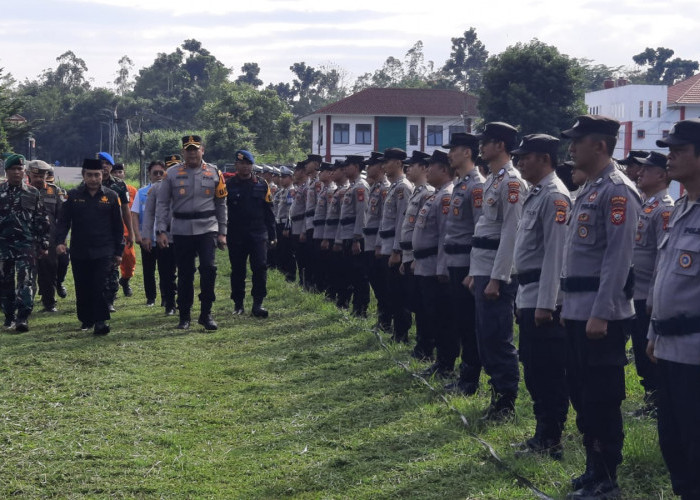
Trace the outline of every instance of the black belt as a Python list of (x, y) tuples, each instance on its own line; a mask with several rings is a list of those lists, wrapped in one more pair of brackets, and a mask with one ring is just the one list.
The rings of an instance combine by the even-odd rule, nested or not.
[(408, 241), (404, 242), (399, 242), (399, 245), (402, 250), (412, 250), (413, 248), (412, 242), (411, 241)]
[(395, 229), (393, 229), (389, 230), (379, 231), (379, 236), (383, 238), (387, 238), (395, 236)]
[(533, 283), (540, 281), (541, 269), (535, 269), (533, 270), (529, 270), (517, 274), (518, 285), (525, 285)]
[(173, 212), (173, 217), (179, 219), (193, 220), (198, 219), (205, 219), (216, 215), (216, 210), (206, 210), (208, 211), (194, 212)]
[(334, 226), (338, 225), (339, 221), (339, 219), (329, 219), (325, 221), (325, 225), (330, 226)]
[(663, 336), (674, 336), (687, 335), (700, 332), (700, 316), (691, 317), (681, 316), (677, 316), (669, 319), (661, 320), (651, 319), (656, 334)]
[(356, 217), (348, 217), (340, 219), (340, 223), (341, 225), (345, 225), (354, 224), (356, 220)]
[(297, 222), (304, 219), (305, 218), (305, 214), (298, 214), (300, 215), (295, 215), (291, 217), (291, 221), (296, 222)]
[(309, 210), (311, 211), (306, 211), (304, 215), (305, 217), (309, 217), (314, 215), (315, 214), (315, 210)]
[(278, 223), (281, 224), (286, 224), (287, 220), (286, 216), (285, 218), (280, 218)]
[(377, 228), (363, 228), (363, 234), (366, 235), (373, 235), (377, 234), (379, 229)]
[(415, 259), (423, 259), (429, 257), (433, 255), (437, 255), (438, 251), (438, 247), (432, 247), (418, 250), (414, 250), (413, 253)]
[(325, 220), (314, 220), (313, 223), (314, 226), (321, 226), (325, 224)]
[[(594, 292), (598, 291), (600, 284), (600, 278), (588, 276), (589, 277), (571, 277), (561, 278), (560, 285), (563, 292)], [(629, 270), (628, 275), (623, 290), (628, 299), (633, 298), (635, 280), (634, 271), (632, 267)]]
[(457, 254), (468, 254), (471, 252), (472, 246), (467, 244), (445, 244), (444, 247), (445, 253), (450, 255)]
[(494, 240), (482, 237), (473, 237), (472, 242), (472, 247), (477, 248), (493, 250), (497, 250), (500, 244), (500, 240)]

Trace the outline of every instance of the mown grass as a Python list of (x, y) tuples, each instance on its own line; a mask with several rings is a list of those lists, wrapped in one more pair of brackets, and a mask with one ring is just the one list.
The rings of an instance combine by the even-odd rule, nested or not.
[[(410, 374), (425, 366), (410, 360), (409, 347), (389, 345), (385, 350), (370, 329), (371, 320), (353, 319), (316, 295), (304, 293), (274, 272), (269, 275), (268, 320), (232, 316), (228, 288), (228, 263), (221, 252), (215, 315), (221, 329), (209, 334), (198, 326), (186, 333), (174, 329), (177, 319), (164, 317), (161, 308), (145, 308), (139, 277), (134, 279), (135, 297), (119, 297), (110, 335), (100, 339), (78, 329), (72, 294), (60, 303), (60, 314), (35, 313), (30, 320), (30, 333), (19, 335), (0, 333), (0, 497), (30, 498), (417, 498), (514, 499), (535, 498), (533, 493), (516, 482), (513, 474), (499, 466), (472, 433), (491, 443), (507, 465), (553, 498), (564, 498), (570, 478), (582, 472), (584, 457), (572, 414), (567, 425), (564, 460), (558, 463), (547, 458), (516, 459), (509, 444), (525, 440), (534, 428), (530, 399), (522, 386), (515, 420), (502, 424), (480, 425), (478, 418), (490, 399), (485, 384), (475, 398), (446, 396), (454, 411), (440, 398), (442, 382), (430, 380), (435, 392)], [(625, 460), (619, 471), (625, 499), (671, 498), (669, 481), (658, 448), (654, 420), (626, 417)], [(628, 398), (623, 408), (627, 413), (640, 406), (642, 393), (632, 366), (628, 366)], [(467, 417), (466, 428), (455, 410)]]

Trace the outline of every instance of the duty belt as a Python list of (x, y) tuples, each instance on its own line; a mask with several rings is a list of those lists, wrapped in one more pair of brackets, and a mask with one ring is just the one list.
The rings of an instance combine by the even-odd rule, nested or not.
[(305, 214), (298, 214), (300, 215), (295, 215), (291, 217), (291, 221), (296, 222), (303, 220), (305, 218)]
[(470, 254), (472, 247), (472, 245), (464, 244), (445, 244), (444, 247), (445, 253), (450, 255), (457, 254)]
[(330, 226), (334, 226), (338, 225), (339, 221), (339, 219), (328, 219), (325, 221), (325, 225)]
[(415, 259), (423, 259), (429, 257), (433, 255), (437, 255), (438, 251), (438, 247), (432, 247), (418, 250), (414, 250), (413, 253)]
[(345, 225), (354, 224), (356, 220), (356, 217), (348, 217), (340, 219), (340, 223), (341, 225)]
[(379, 236), (383, 238), (387, 238), (395, 236), (395, 229), (391, 229), (389, 230), (379, 231)]
[[(577, 276), (561, 278), (560, 282), (561, 290), (565, 292), (583, 292), (598, 291), (600, 284), (600, 278), (591, 276), (583, 277), (578, 277)], [(633, 298), (635, 279), (633, 267), (629, 269), (628, 275), (623, 290), (627, 299)]]
[(402, 250), (412, 250), (413, 248), (412, 242), (410, 241), (407, 241), (403, 242), (399, 242), (399, 245)]
[(313, 216), (315, 214), (315, 210), (310, 210), (305, 212), (304, 216), (307, 217)]
[(651, 319), (656, 334), (663, 336), (674, 336), (687, 335), (695, 333), (700, 333), (700, 316), (689, 317), (683, 316), (678, 316), (662, 320)]
[(497, 250), (499, 248), (500, 240), (495, 240), (482, 237), (473, 237), (472, 242), (472, 247), (477, 248), (493, 250)]
[(518, 285), (525, 285), (541, 281), (540, 280), (541, 274), (541, 269), (533, 269), (535, 270), (529, 270), (517, 274)]
[(205, 219), (216, 215), (216, 210), (206, 210), (208, 211), (194, 212), (173, 212), (173, 217), (179, 219), (192, 220), (201, 219)]
[(377, 228), (363, 228), (363, 234), (366, 235), (373, 235), (377, 234), (379, 229)]

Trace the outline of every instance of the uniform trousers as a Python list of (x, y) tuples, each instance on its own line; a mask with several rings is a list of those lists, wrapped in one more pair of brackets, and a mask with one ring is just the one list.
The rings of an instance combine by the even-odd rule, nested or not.
[(181, 319), (188, 319), (194, 299), (194, 289), (195, 259), (199, 258), (200, 288), (199, 299), (201, 303), (201, 314), (210, 314), (212, 304), (215, 300), (215, 284), (217, 269), (215, 261), (216, 233), (206, 233), (198, 235), (173, 235), (178, 278), (178, 294), (177, 301)]
[(38, 294), (42, 297), (41, 301), (45, 308), (50, 309), (56, 306), (56, 301), (57, 269), (58, 264), (55, 246), (51, 246), (48, 251), (48, 254), (37, 261), (37, 272)]
[(267, 255), (268, 241), (264, 239), (255, 239), (248, 235), (235, 234), (228, 237), (227, 242), (231, 272), (230, 280), (231, 288), (231, 298), (237, 306), (242, 306), (244, 301), (248, 259), (250, 259), (250, 266), (252, 273), (252, 284), (251, 295), (256, 302), (261, 302), (267, 295), (266, 283), (267, 279)]
[(303, 251), (305, 254), (304, 283), (306, 288), (309, 289), (316, 288), (316, 276), (318, 272), (318, 263), (315, 259), (315, 251), (313, 236), (313, 229), (308, 229), (306, 232), (306, 240), (302, 243), (303, 247)]
[(298, 233), (291, 236), (293, 252), (296, 264), (296, 269), (298, 273), (299, 285), (303, 287), (305, 286), (306, 268), (307, 255), (306, 254), (306, 247), (304, 243), (300, 241)]
[(291, 237), (282, 235), (285, 228), (285, 224), (279, 223), (277, 226), (277, 231), (278, 239), (277, 250), (278, 268), (285, 276), (287, 280), (293, 282), (296, 278), (296, 266)]
[(125, 279), (131, 279), (134, 275), (135, 268), (136, 264), (136, 258), (134, 245), (126, 245), (123, 252), (122, 256), (122, 260), (120, 264), (121, 277)]
[(6, 318), (15, 319), (15, 311), (17, 319), (24, 319), (28, 318), (33, 309), (35, 260), (34, 255), (27, 254), (13, 258), (0, 259), (0, 300)]
[(351, 290), (347, 283), (346, 274), (344, 267), (344, 257), (342, 246), (339, 251), (332, 248), (329, 251), (329, 262), (332, 270), (331, 275), (331, 292), (335, 297), (336, 305), (341, 308), (345, 309), (349, 308), (351, 296)]
[(450, 307), (449, 282), (440, 282), (437, 276), (414, 276), (425, 320), (425, 327), (421, 332), (417, 332), (417, 349), (431, 356), (435, 346), (437, 350), (437, 360), (441, 370), (450, 371), (454, 369), (455, 358), (450, 361), (444, 357), (440, 358), (440, 351), (444, 352), (445, 339), (449, 334), (451, 315)]
[(321, 250), (321, 245), (322, 239), (312, 239), (312, 248), (313, 252), (312, 259), (316, 264), (316, 272), (315, 277), (316, 287), (319, 292), (327, 292), (329, 277), (328, 252)]
[(165, 307), (169, 309), (175, 307), (175, 300), (177, 283), (174, 244), (162, 249), (156, 245), (152, 247), (150, 252), (141, 248), (141, 258), (143, 271), (144, 289), (147, 302), (155, 302), (157, 294), (155, 274), (157, 266), (159, 277), (159, 288)]
[(115, 269), (114, 260), (112, 256), (91, 259), (79, 259), (71, 258), (75, 287), (77, 316), (79, 321), (88, 325), (92, 325), (96, 322), (110, 320), (110, 314), (108, 308), (108, 302), (109, 298), (106, 286), (110, 271)]
[(67, 246), (65, 253), (57, 256), (56, 281), (58, 285), (62, 285), (65, 280), (70, 262), (70, 250)]
[(653, 400), (656, 389), (656, 367), (651, 361), (646, 354), (647, 340), (650, 318), (646, 311), (646, 300), (634, 300), (635, 313), (636, 312), (631, 336), (637, 374), (640, 378), (641, 384), (645, 390), (647, 397)]
[(657, 393), (659, 443), (664, 460), (670, 473), (671, 481), (674, 493), (681, 496), (683, 500), (700, 499), (700, 424), (700, 366), (658, 359), (658, 395)]
[(524, 381), (533, 401), (533, 409), (537, 424), (535, 436), (548, 443), (559, 443), (566, 420), (569, 403), (569, 397), (566, 378), (566, 357), (567, 351), (566, 330), (560, 323), (559, 310), (554, 311), (552, 322), (539, 326), (535, 325), (535, 307), (518, 310), (519, 336), (519, 356), (523, 367)]
[(388, 298), (386, 276), (379, 268), (381, 260), (376, 258), (374, 248), (364, 252), (365, 266), (367, 273), (368, 281), (374, 293), (377, 303), (378, 324), (382, 330), (388, 331), (391, 327), (391, 316), (388, 309)]
[(401, 342), (408, 342), (408, 332), (412, 324), (411, 312), (408, 308), (407, 299), (404, 287), (404, 279), (400, 272), (400, 265), (388, 266), (389, 255), (381, 255), (379, 264), (386, 277), (387, 289), (389, 301), (389, 309), (393, 323), (393, 340)]
[(353, 314), (361, 316), (366, 316), (370, 298), (369, 283), (365, 264), (364, 253), (364, 240), (360, 240), (360, 252), (356, 255), (352, 253), (353, 239), (347, 239), (343, 241), (343, 270), (347, 284), (348, 284), (352, 294)]
[(105, 291), (108, 303), (113, 304), (117, 297), (119, 289), (119, 275), (120, 273), (118, 264), (112, 262), (109, 269), (108, 274), (108, 278), (105, 284)]
[(474, 276), (475, 311), (476, 321), (476, 333), (479, 355), (485, 371), (490, 377), (490, 383), (496, 394), (516, 396), (518, 390), (519, 370), (517, 351), (513, 343), (513, 312), (515, 296), (517, 289), (517, 280), (513, 279), (509, 283), (501, 282), (499, 296), (496, 300), (487, 300), (484, 294), (485, 289), (490, 280), (490, 276)]
[(414, 273), (411, 267), (413, 261), (407, 261), (402, 264), (403, 268), (402, 283), (402, 293), (405, 306), (409, 312), (408, 320), (411, 320), (410, 313), (412, 312), (415, 318), (416, 334), (416, 344), (413, 350), (414, 357), (420, 358), (432, 358), (433, 352), (435, 345), (430, 333), (430, 326), (420, 292), (418, 278)]
[(586, 337), (586, 321), (566, 320), (567, 344), (567, 380), (571, 403), (577, 413), (576, 422), (590, 459), (595, 456), (607, 477), (615, 478), (617, 466), (622, 462), (622, 449), (624, 437), (621, 410), (621, 403), (625, 396), (625, 386), (624, 369), (626, 358), (625, 344), (631, 328), (632, 319), (608, 322), (607, 335), (594, 341)]
[(469, 273), (469, 267), (449, 267), (451, 319), (451, 323), (448, 333), (441, 347), (438, 348), (438, 359), (444, 359), (446, 365), (453, 365), (461, 350), (460, 381), (467, 383), (473, 383), (478, 384), (482, 366), (479, 356), (476, 337), (475, 310), (475, 297), (462, 283), (465, 278)]

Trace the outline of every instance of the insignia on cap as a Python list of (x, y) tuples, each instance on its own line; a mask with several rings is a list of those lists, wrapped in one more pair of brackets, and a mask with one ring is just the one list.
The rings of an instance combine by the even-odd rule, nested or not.
[(577, 128), (580, 124), (581, 123), (577, 120), (574, 124), (572, 128)]

